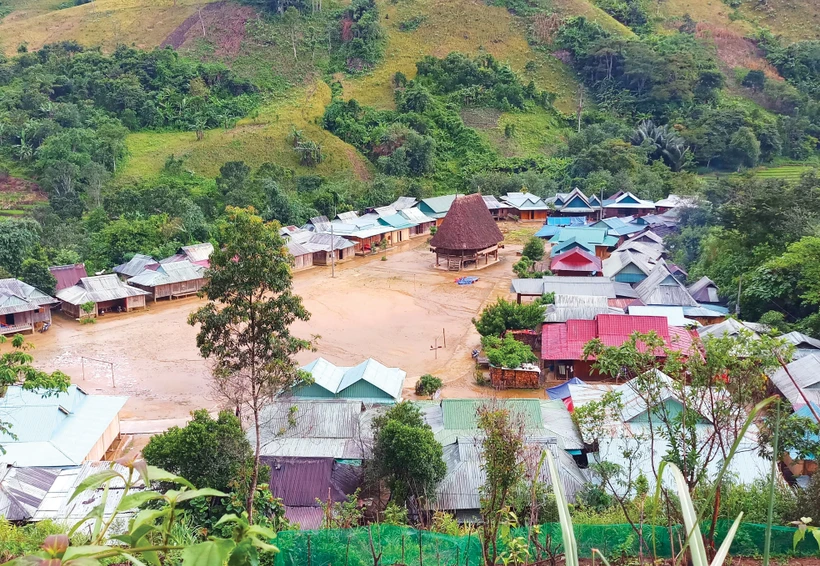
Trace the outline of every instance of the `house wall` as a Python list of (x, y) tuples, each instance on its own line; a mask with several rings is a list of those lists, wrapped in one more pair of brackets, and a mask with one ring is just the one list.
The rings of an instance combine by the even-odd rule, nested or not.
[[(137, 284), (134, 284), (133, 286), (144, 290), (152, 294), (153, 299), (168, 298), (189, 295), (197, 293), (205, 283), (205, 279), (201, 278), (199, 279), (151, 287)], [(141, 306), (145, 305), (144, 298)], [(135, 308), (131, 306), (128, 308)]]
[(512, 213), (519, 217), (519, 220), (524, 222), (535, 221), (545, 221), (549, 214), (549, 211), (545, 210), (524, 210), (512, 209)]
[(303, 255), (294, 257), (294, 263), (293, 270), (297, 271), (309, 268), (314, 265), (314, 254), (309, 253)]
[[(48, 305), (35, 310), (21, 312), (8, 315), (0, 315), (0, 321), (9, 328), (0, 327), (0, 334), (6, 333), (15, 333), (28, 327), (33, 331), (37, 327), (43, 323), (51, 321), (51, 309)], [(11, 322), (8, 322), (8, 318), (11, 318)]]
[(412, 238), (424, 235), (429, 234), (431, 227), (435, 225), (435, 222), (427, 222), (418, 225), (410, 229), (410, 237)]
[(536, 371), (501, 368), (490, 366), (490, 376), (493, 386), (497, 388), (511, 388), (534, 389), (539, 387), (541, 383), (541, 374)]
[(108, 449), (114, 442), (120, 434), (120, 426), (119, 417), (115, 416), (89, 453), (84, 459), (86, 461), (101, 461), (105, 459), (105, 456)]
[(587, 272), (573, 271), (557, 270), (553, 271), (553, 275), (560, 276), (602, 276), (602, 273), (599, 271), (593, 273), (592, 271)]
[(98, 315), (99, 305), (95, 305), (95, 309), (91, 313), (87, 313), (83, 311), (80, 305), (74, 305), (65, 301), (61, 301), (61, 305), (62, 311), (71, 317), (78, 319), (85, 318), (93, 318)]
[(615, 275), (613, 279), (616, 281), (626, 283), (637, 283), (643, 281), (648, 276), (632, 263), (623, 268), (620, 272)]
[(352, 399), (377, 399), (386, 402), (395, 402), (394, 398), (369, 382), (361, 380), (352, 384), (338, 393), (336, 396), (337, 398)]
[(297, 386), (291, 390), (291, 394), (295, 397), (307, 398), (330, 399), (334, 398), (334, 394), (330, 391), (321, 386), (314, 383), (309, 384), (305, 384)]

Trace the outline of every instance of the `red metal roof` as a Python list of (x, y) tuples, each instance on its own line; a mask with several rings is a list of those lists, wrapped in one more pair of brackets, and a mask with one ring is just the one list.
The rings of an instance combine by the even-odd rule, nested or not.
[(80, 264), (57, 266), (49, 267), (49, 270), (57, 281), (56, 287), (56, 291), (58, 291), (78, 284), (81, 279), (88, 277), (84, 264), (80, 263)]
[(602, 260), (594, 255), (580, 248), (574, 248), (558, 254), (551, 259), (550, 270), (554, 272), (559, 271), (590, 272), (589, 273), (602, 271)]
[[(653, 331), (663, 338), (668, 348), (674, 350), (686, 351), (692, 347), (692, 335), (683, 329), (669, 329), (667, 317), (620, 315), (597, 315), (596, 320), (570, 320), (564, 323), (542, 325), (542, 360), (583, 360), (583, 349), (586, 343), (595, 338), (600, 338), (606, 346), (619, 346), (626, 342), (633, 332), (647, 333)], [(664, 354), (659, 352), (660, 357)]]

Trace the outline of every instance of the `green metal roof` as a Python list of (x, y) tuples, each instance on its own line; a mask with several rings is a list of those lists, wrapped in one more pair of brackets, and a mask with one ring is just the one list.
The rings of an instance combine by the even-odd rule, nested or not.
[[(445, 430), (459, 430), (464, 431), (477, 429), (477, 409), (489, 401), (481, 399), (446, 399), (441, 402)], [(512, 414), (519, 415), (523, 418), (526, 430), (544, 429), (539, 399), (510, 399), (496, 401), (500, 406), (509, 409)]]
[(613, 236), (608, 236), (608, 228), (584, 227), (568, 227), (562, 229), (550, 239), (550, 243), (559, 243), (573, 238), (577, 241), (586, 244), (612, 246), (617, 245), (618, 238)]

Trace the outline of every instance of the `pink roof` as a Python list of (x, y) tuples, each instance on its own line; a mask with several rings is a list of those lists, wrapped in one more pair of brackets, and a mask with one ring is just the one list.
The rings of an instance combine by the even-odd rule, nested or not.
[(78, 284), (81, 279), (88, 277), (84, 264), (78, 264), (49, 267), (49, 270), (57, 281), (56, 286), (56, 292)]
[[(619, 346), (626, 342), (633, 332), (647, 333), (654, 330), (663, 339), (669, 349), (683, 351), (687, 351), (693, 346), (692, 335), (684, 329), (669, 328), (667, 317), (600, 314), (593, 320), (570, 320), (564, 323), (542, 325), (542, 360), (583, 360), (583, 349), (587, 342), (598, 337), (607, 346)], [(664, 356), (661, 351), (658, 356)]]
[(602, 262), (600, 258), (584, 250), (577, 248), (560, 253), (552, 258), (550, 266), (551, 271), (599, 272), (602, 270)]

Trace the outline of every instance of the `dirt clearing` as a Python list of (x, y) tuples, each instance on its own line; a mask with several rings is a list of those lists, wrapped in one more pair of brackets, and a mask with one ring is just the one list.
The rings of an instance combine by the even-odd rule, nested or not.
[[(445, 380), (444, 397), (493, 396), (493, 389), (475, 386), (471, 351), (480, 341), (470, 321), (485, 304), (499, 296), (508, 297), (512, 263), (521, 245), (509, 245), (501, 254), (502, 262), (473, 274), (480, 278), (473, 286), (455, 285), (457, 274), (432, 270), (433, 257), (423, 240), (415, 240), (387, 254), (387, 262), (379, 256), (360, 258), (336, 267), (336, 279), (330, 277), (330, 268), (315, 268), (295, 275), (295, 289), (312, 315), (311, 321), (294, 326), (298, 336), (319, 335), (316, 353), (302, 353), (298, 360), (304, 364), (319, 355), (336, 364), (353, 365), (368, 357), (408, 371), (404, 397), (412, 397), (412, 387), (419, 376), (430, 372)], [(38, 368), (63, 371), (90, 393), (126, 395), (130, 397), (120, 417), (124, 420), (182, 419), (196, 408), (219, 409), (219, 402), (210, 395), (208, 364), (200, 356), (195, 343), (196, 329), (187, 324), (187, 315), (205, 302), (198, 298), (152, 303), (147, 311), (103, 316), (94, 325), (81, 325), (58, 314), (49, 332), (26, 337), (35, 346), (34, 355)], [(543, 395), (536, 391), (521, 391), (520, 396)], [(514, 225), (518, 236), (522, 225)], [(538, 226), (522, 228), (534, 232)]]

